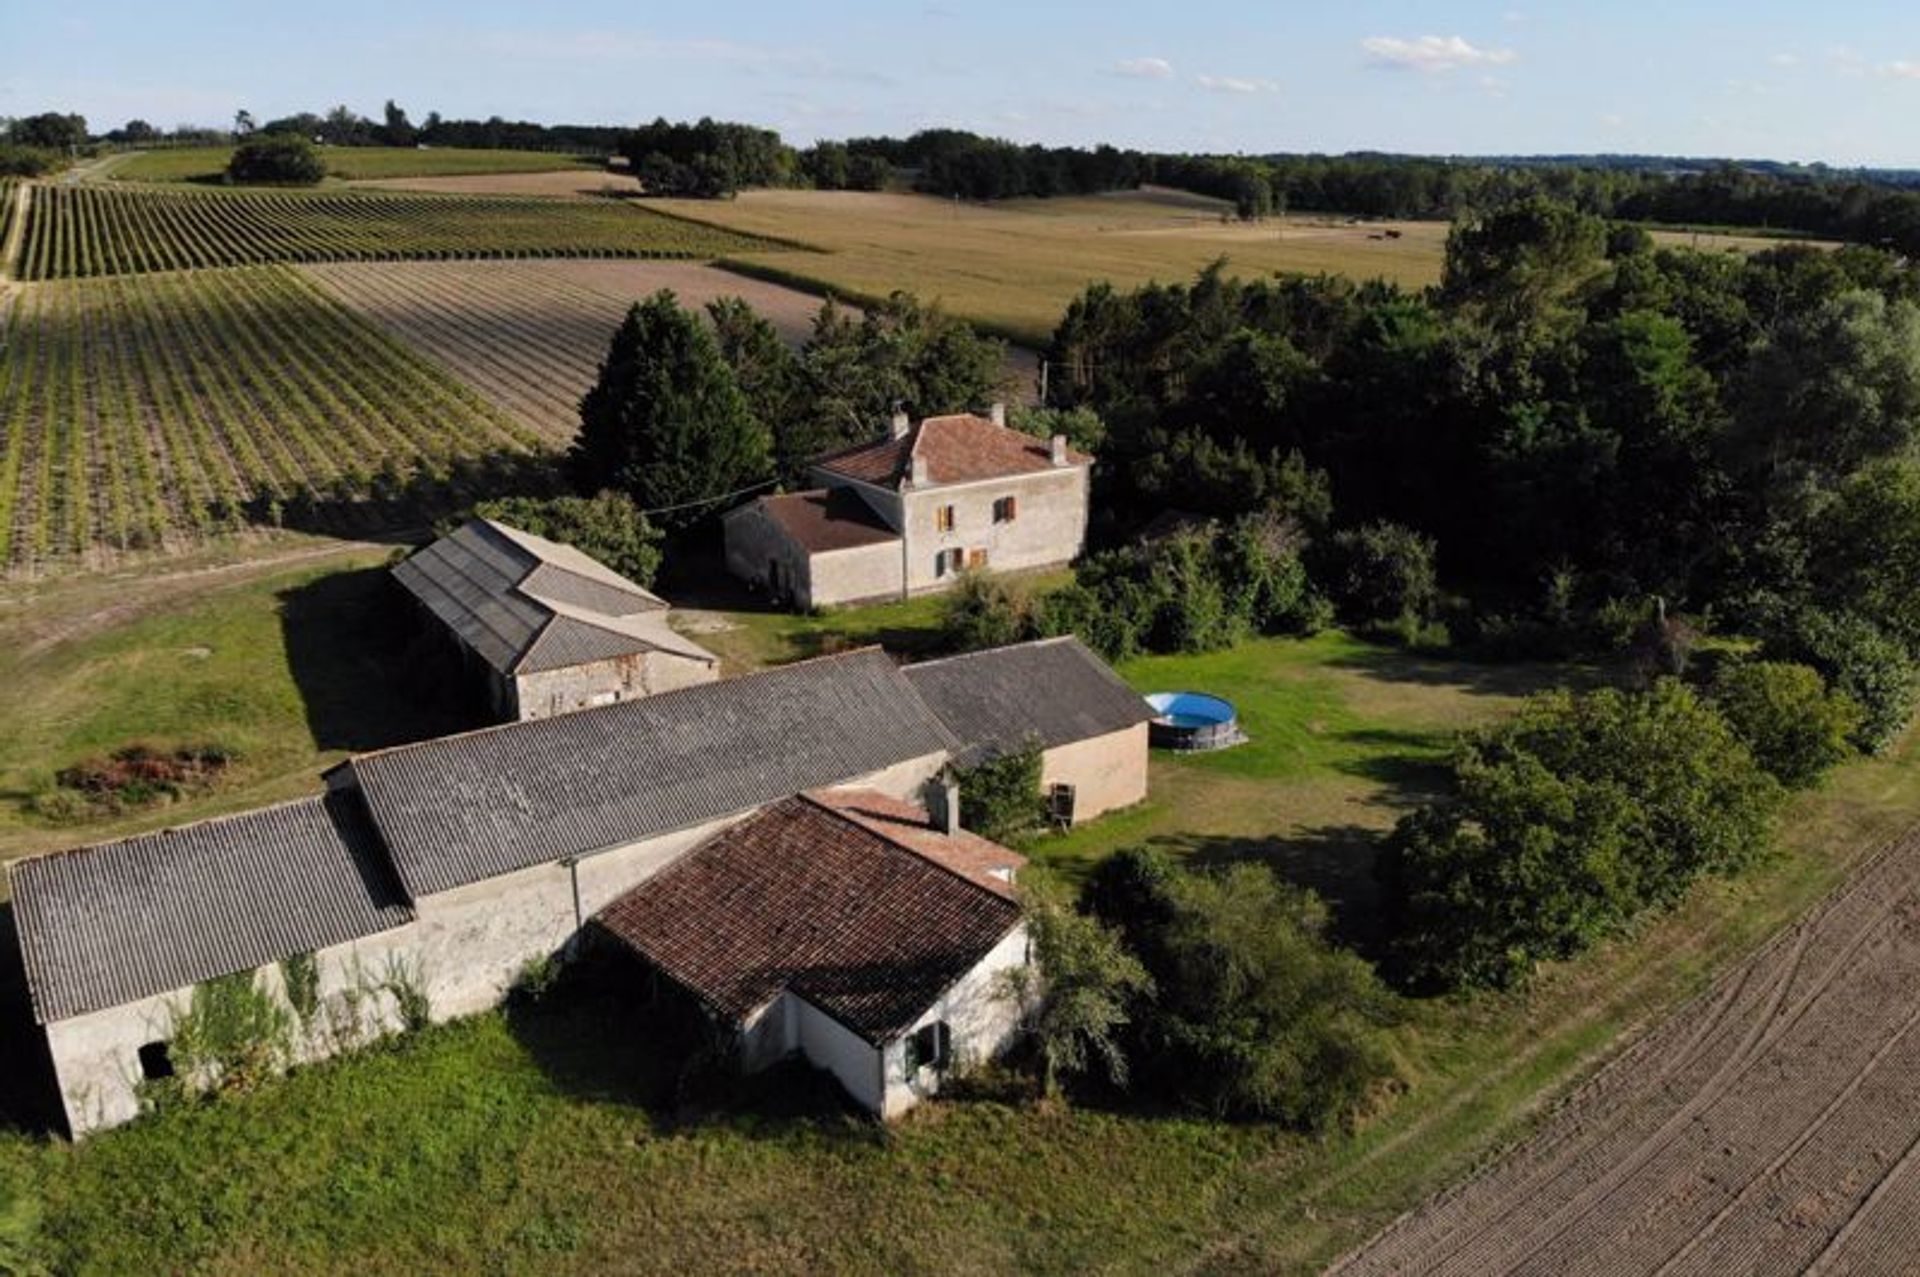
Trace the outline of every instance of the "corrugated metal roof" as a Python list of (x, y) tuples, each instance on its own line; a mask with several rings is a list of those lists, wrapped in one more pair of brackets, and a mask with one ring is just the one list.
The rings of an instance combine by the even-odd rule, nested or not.
[(711, 661), (716, 658), (688, 640), (660, 641), (663, 628), (635, 624), (667, 609), (663, 600), (574, 549), (489, 520), (474, 519), (415, 553), (393, 568), (395, 579), (493, 669), (509, 676), (660, 649)]
[(1076, 638), (1069, 636), (1007, 646), (913, 665), (904, 670), (907, 679), (963, 746), (961, 761), (969, 765), (998, 752), (1016, 750), (1031, 739), (1045, 749), (1118, 731), (1151, 719), (1153, 709), (1104, 662)]
[[(1015, 902), (864, 824), (807, 797), (783, 800), (717, 835), (595, 916), (597, 922), (723, 1015), (741, 1021), (783, 990), (791, 990), (878, 1046), (906, 1031), (948, 989), (990, 953), (1020, 921)], [(939, 843), (946, 837), (924, 829), (921, 841)]]
[(375, 832), (356, 796), (339, 792), (75, 851), (20, 860), (9, 867), (13, 906), (35, 1017), (42, 1024), (143, 998), (403, 925), (414, 917), (386, 863)]
[(914, 758), (951, 750), (957, 743), (883, 652), (867, 649), (552, 718), (523, 722), (364, 756), (347, 764), (368, 801), (406, 890), (414, 899), (506, 872), (636, 840), (742, 811), (802, 790), (839, 783)]

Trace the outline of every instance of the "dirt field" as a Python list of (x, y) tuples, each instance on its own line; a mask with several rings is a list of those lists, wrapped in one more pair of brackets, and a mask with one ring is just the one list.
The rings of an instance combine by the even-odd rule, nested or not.
[(808, 335), (819, 298), (693, 263), (583, 261), (328, 264), (306, 268), (307, 274), (353, 308), (443, 363), (483, 395), (550, 440), (565, 443), (578, 427), (578, 401), (593, 381), (612, 334), (630, 304), (662, 288), (672, 288), (684, 305), (701, 306), (722, 295), (743, 296), (796, 347)]
[[(809, 293), (692, 263), (547, 260), (328, 264), (302, 268), (309, 277), (363, 315), (446, 365), (455, 375), (548, 440), (566, 443), (578, 427), (578, 401), (594, 380), (611, 335), (629, 306), (660, 288), (672, 288), (683, 305), (701, 307), (719, 296), (742, 296), (796, 348), (806, 339), (822, 301)], [(1009, 392), (1030, 399), (1038, 362), (1031, 351), (1016, 349), (1009, 352)]]
[(1914, 832), (1878, 855), (1838, 894), (1651, 1033), (1580, 1091), (1527, 1142), (1482, 1174), (1398, 1222), (1331, 1271), (1345, 1277), (1379, 1274), (1724, 1274), (1913, 1272), (1920, 1261), (1920, 840), (1920, 838)]

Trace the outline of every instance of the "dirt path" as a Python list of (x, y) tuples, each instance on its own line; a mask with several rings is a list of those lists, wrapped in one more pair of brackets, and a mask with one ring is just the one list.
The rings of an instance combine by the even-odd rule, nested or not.
[(14, 204), (5, 242), (0, 245), (0, 297), (5, 297), (7, 284), (18, 276), (16, 269), (25, 235), (31, 184), (22, 181), (12, 193)]
[(1331, 1271), (1345, 1277), (1379, 1274), (1685, 1274), (1909, 1271), (1920, 1255), (1920, 830), (1877, 853), (1836, 895), (1642, 1039), (1574, 1096), (1536, 1135), (1478, 1176), (1404, 1217)]

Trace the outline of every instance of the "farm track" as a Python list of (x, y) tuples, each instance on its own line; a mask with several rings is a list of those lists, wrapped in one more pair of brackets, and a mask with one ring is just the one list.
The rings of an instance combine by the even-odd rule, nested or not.
[(1900, 1271), (1920, 1255), (1920, 830), (1883, 849), (1822, 906), (1636, 1043), (1574, 1096), (1531, 1138), (1485, 1171), (1397, 1222), (1333, 1270), (1345, 1277), (1385, 1273), (1454, 1274), (1565, 1273), (1682, 1274)]
[(301, 525), (349, 532), (374, 520), (420, 522), (420, 503), (453, 497), (469, 464), (486, 464), (539, 450), (539, 437), (441, 369), (288, 268), (270, 266), (19, 285), (0, 305), (0, 572), (33, 575), (56, 565), (105, 566), (132, 550), (182, 549), (223, 531), (291, 515)]
[(548, 442), (563, 443), (578, 429), (578, 402), (593, 382), (614, 330), (632, 304), (660, 288), (672, 288), (684, 304), (697, 307), (718, 296), (743, 295), (794, 346), (805, 338), (819, 300), (793, 291), (689, 263), (557, 260), (530, 262), (471, 261), (309, 265), (301, 270), (346, 305), (441, 362), (462, 380)]

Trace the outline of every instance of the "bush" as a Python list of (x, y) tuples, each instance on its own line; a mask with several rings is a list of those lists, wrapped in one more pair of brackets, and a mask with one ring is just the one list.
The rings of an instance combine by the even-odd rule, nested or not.
[(1218, 1116), (1272, 1119), (1315, 1131), (1349, 1122), (1396, 1072), (1384, 1031), (1397, 1015), (1393, 1000), (1364, 962), (1326, 940), (1326, 909), (1315, 896), (1283, 884), (1261, 865), (1241, 864), (1213, 873), (1178, 869), (1157, 853), (1131, 850), (1096, 869), (1082, 897), (1099, 921), (1116, 928), (1152, 980), (1123, 1036), (1143, 1081), (1169, 1098)]
[(1007, 991), (1023, 1009), (1022, 1030), (1040, 1057), (1043, 1086), (1048, 1095), (1057, 1094), (1062, 1078), (1090, 1073), (1098, 1065), (1110, 1083), (1124, 1087), (1129, 1079), (1128, 1060), (1122, 1045), (1122, 1033), (1140, 997), (1152, 988), (1146, 972), (1110, 929), (1047, 894), (1029, 894), (1023, 904), (1033, 942), (1034, 965), (1015, 968), (1006, 974)]
[(1904, 645), (1870, 620), (1848, 612), (1828, 613), (1809, 608), (1792, 615), (1763, 648), (1770, 657), (1805, 663), (1820, 673), (1830, 687), (1852, 700), (1861, 710), (1861, 721), (1850, 738), (1863, 752), (1881, 753), (1906, 730), (1920, 692), (1920, 668)]
[(312, 185), (322, 181), (326, 172), (325, 165), (318, 152), (307, 139), (296, 134), (276, 133), (253, 135), (236, 147), (226, 170), (228, 180), (236, 183), (286, 185)]
[(39, 147), (0, 142), (0, 177), (41, 177), (62, 166), (66, 160), (57, 152)]
[(963, 574), (957, 588), (946, 597), (942, 627), (943, 643), (953, 651), (973, 651), (1017, 642), (1029, 635), (1030, 620), (1024, 600), (999, 578), (986, 571), (971, 570)]
[(628, 497), (610, 490), (593, 497), (513, 497), (480, 502), (472, 508), (471, 516), (491, 519), (547, 539), (571, 545), (644, 588), (652, 585), (661, 563), (660, 535)]
[(1045, 811), (1041, 793), (1041, 752), (1038, 745), (1028, 745), (1018, 750), (993, 757), (969, 767), (956, 767), (953, 772), (960, 791), (962, 825), (990, 840), (1003, 841), (1032, 831), (1044, 822)]
[(1327, 551), (1325, 583), (1344, 619), (1361, 630), (1402, 637), (1421, 634), (1435, 617), (1440, 597), (1435, 562), (1435, 543), (1429, 537), (1397, 524), (1378, 522), (1336, 533)]
[(1511, 723), (1467, 737), (1452, 760), (1452, 793), (1448, 800), (1404, 817), (1384, 846), (1379, 865), (1401, 975), (1416, 987), (1505, 986), (1521, 981), (1539, 960), (1570, 956), (1648, 907), (1671, 904), (1701, 875), (1734, 873), (1764, 853), (1781, 790), (1714, 707), (1674, 680), (1663, 680), (1647, 692), (1547, 693), (1532, 699)]
[(1850, 743), (1864, 718), (1858, 705), (1846, 696), (1829, 691), (1819, 673), (1806, 665), (1767, 661), (1735, 661), (1720, 669), (1711, 687), (1714, 703), (1763, 768), (1788, 788), (1809, 788), (1852, 752)]

